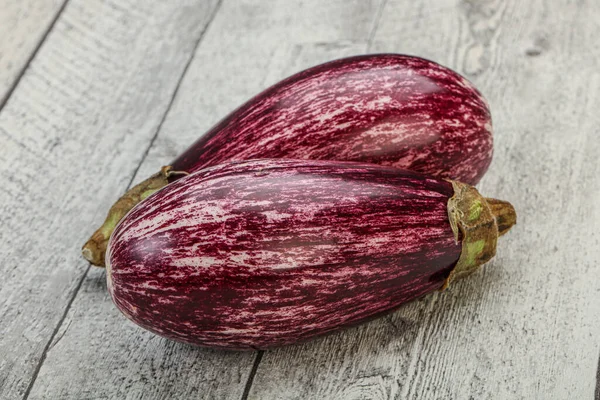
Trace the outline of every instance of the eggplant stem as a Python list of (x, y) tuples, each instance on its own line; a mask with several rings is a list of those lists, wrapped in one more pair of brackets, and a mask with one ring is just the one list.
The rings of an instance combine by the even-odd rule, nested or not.
[(189, 173), (185, 171), (174, 171), (171, 166), (163, 166), (159, 172), (130, 189), (111, 207), (103, 224), (94, 233), (82, 248), (82, 254), (84, 258), (94, 265), (101, 267), (105, 267), (105, 255), (109, 239), (112, 233), (122, 218), (136, 205), (151, 195), (169, 184), (168, 178), (172, 176), (183, 175), (188, 175)]
[(475, 188), (469, 185), (455, 181), (451, 181), (455, 194), (448, 202), (448, 217), (457, 243), (461, 243), (462, 249), (460, 257), (441, 289), (446, 289), (450, 283), (457, 279), (470, 274), (492, 258), (496, 252), (497, 239), (509, 231), (516, 222), (516, 213), (514, 207), (509, 203), (505, 201), (483, 197)]
[(486, 198), (487, 205), (488, 205), (496, 221), (498, 229), (498, 236), (502, 236), (508, 232), (517, 222), (517, 217), (516, 212), (513, 206), (509, 202), (501, 200), (490, 198)]

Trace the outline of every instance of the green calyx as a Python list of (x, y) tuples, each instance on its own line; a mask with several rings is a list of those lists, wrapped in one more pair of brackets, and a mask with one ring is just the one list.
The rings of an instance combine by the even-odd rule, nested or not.
[(454, 189), (454, 196), (448, 200), (448, 214), (450, 223), (456, 242), (462, 244), (462, 250), (458, 261), (443, 285), (442, 289), (447, 288), (450, 283), (456, 279), (470, 274), (492, 258), (496, 252), (496, 246), (498, 237), (506, 233), (516, 222), (516, 213), (514, 208), (510, 203), (500, 200), (485, 198), (472, 186), (455, 181), (450, 181)]

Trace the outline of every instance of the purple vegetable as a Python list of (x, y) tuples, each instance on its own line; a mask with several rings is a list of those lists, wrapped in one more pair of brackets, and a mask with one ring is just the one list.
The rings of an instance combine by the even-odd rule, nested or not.
[(389, 54), (381, 54), (347, 58), (320, 65), (299, 73), (273, 86), (249, 101), (224, 119), (170, 164), (177, 170), (192, 172), (227, 161), (260, 158), (285, 158), (359, 161), (392, 166), (472, 184), (477, 183), (486, 171), (492, 159), (492, 137), (491, 116), (486, 102), (479, 92), (462, 76), (434, 62), (410, 56)]
[(109, 243), (107, 269), (108, 287), (115, 304), (129, 318), (140, 326), (165, 337), (193, 344), (231, 349), (260, 349), (294, 343), (361, 322), (392, 310), (406, 302), (446, 286), (457, 277), (471, 272), (494, 256), (497, 237), (509, 230), (517, 218), (510, 203), (485, 198), (469, 185), (425, 176), (408, 171), (362, 163), (300, 160), (256, 160), (221, 165), (198, 172), (175, 182), (136, 206), (118, 225)]
[(472, 85), (458, 74), (431, 61), (405, 55), (381, 54), (347, 58), (320, 65), (299, 73), (277, 84), (250, 100), (224, 119), (163, 170), (134, 188), (113, 206), (105, 223), (84, 247), (83, 255), (95, 265), (103, 265), (106, 243), (115, 225), (132, 207), (151, 193), (186, 174), (227, 161), (260, 158), (286, 158), (360, 161), (412, 170), (433, 176), (453, 179), (472, 184), (477, 183), (486, 171), (492, 159), (491, 117), (486, 101)]

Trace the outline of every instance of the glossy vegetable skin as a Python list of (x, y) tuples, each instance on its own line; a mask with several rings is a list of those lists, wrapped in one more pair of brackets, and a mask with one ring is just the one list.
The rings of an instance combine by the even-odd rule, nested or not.
[(160, 172), (130, 190), (112, 207), (105, 222), (84, 246), (82, 255), (95, 265), (104, 265), (104, 255), (108, 239), (117, 222), (136, 204), (155, 191), (189, 173), (228, 161), (258, 158), (282, 158), (360, 161), (412, 170), (436, 177), (448, 178), (471, 184), (478, 183), (491, 162), (493, 149), (490, 111), (484, 98), (466, 79), (451, 70), (431, 61), (411, 56), (392, 54), (374, 54), (341, 59), (311, 68), (282, 81), (250, 100), (225, 118)]
[(292, 76), (266, 90), (246, 103), (229, 115), (172, 162), (173, 170), (192, 172), (227, 161), (260, 158), (286, 158), (360, 161), (412, 170), (433, 176), (448, 178), (471, 184), (477, 183), (486, 171), (492, 159), (492, 131), (490, 111), (485, 100), (472, 84), (455, 72), (434, 62), (411, 56), (392, 54), (376, 54), (346, 58), (319, 65)]
[[(133, 209), (119, 224), (110, 240), (107, 267), (108, 286), (114, 302), (123, 313), (140, 326), (166, 337), (193, 344), (231, 349), (259, 349), (295, 343), (347, 326), (356, 324), (391, 310), (406, 302), (446, 286), (455, 276), (470, 272), (494, 255), (497, 236), (508, 230), (514, 221), (514, 209), (507, 203), (484, 199), (471, 187), (392, 168), (354, 163), (284, 160), (260, 160), (220, 165), (183, 178), (153, 195)], [(464, 190), (476, 197), (462, 196)]]

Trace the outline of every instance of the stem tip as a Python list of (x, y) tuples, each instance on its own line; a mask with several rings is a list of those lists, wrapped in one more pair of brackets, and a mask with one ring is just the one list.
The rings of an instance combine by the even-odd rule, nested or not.
[(509, 202), (501, 200), (489, 198), (486, 198), (487, 203), (496, 221), (498, 228), (498, 235), (501, 236), (508, 232), (517, 222), (517, 217), (516, 212), (513, 206)]
[(173, 171), (171, 166), (165, 166), (160, 171), (131, 189), (124, 194), (111, 208), (106, 219), (102, 225), (90, 238), (82, 248), (82, 256), (92, 264), (101, 267), (105, 267), (105, 255), (109, 239), (112, 233), (119, 222), (134, 206), (169, 183), (168, 178), (173, 175), (187, 175), (186, 171)]

